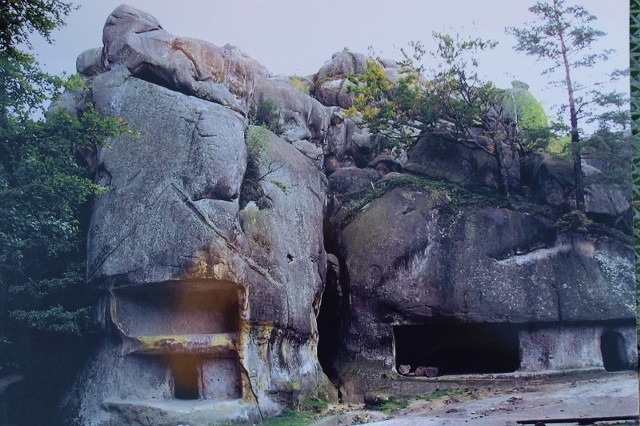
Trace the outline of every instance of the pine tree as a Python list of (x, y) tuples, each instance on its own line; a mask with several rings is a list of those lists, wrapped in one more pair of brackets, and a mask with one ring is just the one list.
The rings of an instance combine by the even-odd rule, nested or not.
[(566, 5), (564, 0), (551, 0), (549, 1), (539, 1), (529, 9), (535, 16), (535, 21), (521, 28), (507, 27), (507, 33), (514, 35), (517, 41), (515, 49), (547, 61), (552, 64), (544, 73), (562, 72), (563, 78), (563, 84), (566, 89), (570, 122), (571, 146), (572, 158), (574, 166), (575, 192), (576, 208), (580, 211), (585, 211), (584, 184), (584, 177), (581, 164), (581, 153), (578, 108), (575, 93), (577, 87), (575, 82), (572, 78), (572, 72), (581, 67), (591, 67), (599, 60), (606, 60), (609, 51), (594, 53), (590, 49), (595, 41), (606, 34), (594, 28), (589, 24), (598, 19), (581, 6)]

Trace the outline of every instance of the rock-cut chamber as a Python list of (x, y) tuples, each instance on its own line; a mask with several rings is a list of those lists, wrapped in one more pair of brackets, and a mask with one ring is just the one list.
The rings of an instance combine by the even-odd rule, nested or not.
[(114, 291), (115, 303), (111, 305), (115, 324), (133, 343), (131, 356), (144, 357), (148, 364), (153, 364), (167, 375), (173, 399), (186, 400), (213, 399), (236, 399), (241, 397), (241, 381), (236, 343), (240, 325), (240, 293), (236, 285), (230, 283), (178, 282), (120, 289)]
[(393, 327), (395, 349), (396, 369), (401, 365), (410, 365), (413, 371), (418, 367), (434, 367), (438, 369), (438, 375), (473, 374), (506, 373), (518, 370), (520, 363), (520, 349), (517, 329), (509, 324), (475, 323), (458, 324), (454, 323), (436, 323), (425, 325), (402, 325)]

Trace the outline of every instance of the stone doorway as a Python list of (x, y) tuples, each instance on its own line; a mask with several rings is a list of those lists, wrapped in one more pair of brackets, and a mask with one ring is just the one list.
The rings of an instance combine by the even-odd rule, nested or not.
[(600, 347), (603, 361), (603, 365), (606, 371), (611, 372), (620, 371), (629, 369), (629, 358), (627, 352), (627, 346), (624, 337), (619, 333), (612, 331), (605, 331), (602, 335), (600, 341)]
[(200, 399), (202, 383), (201, 374), (201, 361), (197, 356), (182, 354), (180, 355), (174, 355), (167, 357), (166, 363), (171, 373), (173, 381), (173, 395), (175, 399), (192, 400)]

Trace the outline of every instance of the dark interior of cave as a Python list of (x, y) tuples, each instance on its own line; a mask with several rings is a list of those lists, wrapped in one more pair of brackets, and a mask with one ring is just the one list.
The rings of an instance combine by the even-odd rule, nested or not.
[(325, 288), (322, 298), (318, 319), (318, 333), (319, 337), (318, 346), (318, 358), (323, 371), (335, 384), (337, 380), (338, 375), (333, 363), (338, 355), (337, 350), (340, 346), (341, 310), (345, 308), (342, 305), (342, 298), (339, 289), (339, 277), (337, 271), (328, 267)]
[(600, 347), (602, 355), (603, 363), (605, 370), (609, 372), (622, 371), (630, 368), (630, 365), (627, 353), (626, 341), (623, 336), (619, 333), (611, 331), (606, 331), (601, 335)]
[(202, 360), (200, 356), (187, 354), (175, 354), (166, 356), (166, 362), (171, 372), (174, 385), (174, 399), (193, 400), (200, 398), (200, 387), (201, 381), (200, 376), (200, 372)]
[(519, 340), (517, 327), (507, 324), (483, 323), (470, 324), (446, 323), (441, 322), (427, 325), (415, 325), (393, 326), (396, 368), (402, 365), (411, 365), (411, 371), (415, 371), (416, 367), (436, 367), (439, 375), (503, 373), (514, 372), (519, 368), (520, 362)]

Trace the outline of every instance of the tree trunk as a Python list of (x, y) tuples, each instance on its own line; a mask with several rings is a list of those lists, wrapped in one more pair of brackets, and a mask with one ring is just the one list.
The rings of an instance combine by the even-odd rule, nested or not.
[(501, 140), (494, 140), (495, 157), (497, 165), (498, 185), (498, 190), (499, 194), (505, 197), (509, 197), (508, 173), (505, 161), (503, 148)]
[[(569, 102), (571, 130), (571, 146), (574, 174), (576, 210), (585, 212), (584, 180), (581, 162), (581, 154), (580, 139), (578, 129), (578, 123), (573, 90), (570, 72), (570, 67), (567, 50), (564, 39), (564, 32), (558, 18), (558, 33), (565, 72), (565, 79)], [(557, 9), (557, 2), (554, 0), (554, 5)]]

